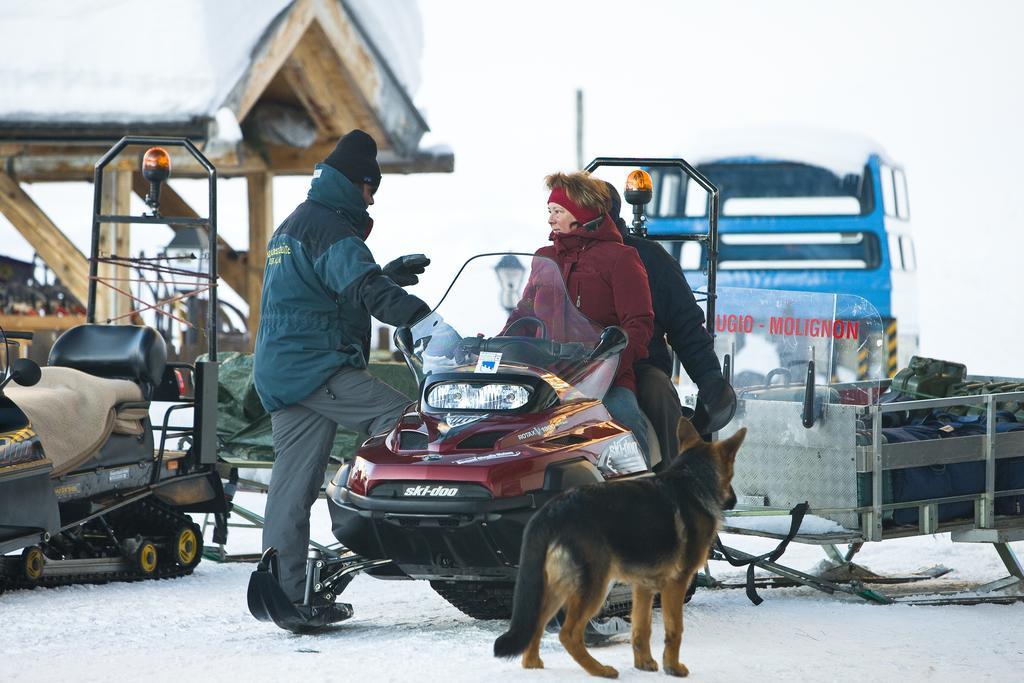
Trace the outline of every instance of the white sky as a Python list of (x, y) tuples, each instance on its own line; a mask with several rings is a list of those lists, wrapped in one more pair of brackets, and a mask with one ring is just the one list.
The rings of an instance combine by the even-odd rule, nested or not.
[[(546, 239), (544, 175), (575, 166), (575, 88), (585, 91), (585, 155), (687, 155), (688, 148), (705, 148), (715, 129), (783, 124), (832, 128), (862, 134), (878, 141), (907, 170), (919, 267), (922, 353), (966, 363), (972, 373), (1024, 375), (1024, 359), (1014, 352), (1024, 323), (1017, 272), (1024, 245), (1017, 159), (1024, 157), (1024, 138), (1019, 121), (1024, 102), (1020, 81), (1024, 52), (1019, 36), (1024, 6), (1013, 2), (886, 2), (830, 3), (790, 0), (765, 2), (549, 2), (483, 3), (421, 1), (424, 36), (422, 82), (416, 100), (433, 130), (424, 143), (448, 143), (456, 153), (456, 173), (385, 178), (372, 211), (377, 226), (368, 243), (381, 263), (404, 253), (425, 252), (435, 260), (417, 293), (434, 302), (461, 261), (476, 252), (509, 249), (532, 250)], [(28, 188), (54, 219), (83, 247), (87, 245), (91, 191), (83, 185)], [(244, 182), (224, 182), (219, 200), (221, 233), (239, 249), (246, 245)], [(280, 220), (304, 197), (306, 178), (277, 179), (275, 213)], [(23, 259), (31, 253), (12, 229), (0, 218), (4, 252)], [(184, 185), (183, 194), (201, 196), (201, 190)]]

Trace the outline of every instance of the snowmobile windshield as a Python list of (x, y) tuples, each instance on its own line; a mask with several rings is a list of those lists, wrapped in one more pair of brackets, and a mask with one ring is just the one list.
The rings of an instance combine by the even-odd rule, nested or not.
[[(893, 326), (886, 325), (870, 302), (857, 296), (808, 292), (722, 287), (717, 292), (715, 315), (715, 346), (718, 357), (727, 362), (733, 385), (740, 397), (748, 400), (803, 401), (809, 383), (815, 388), (814, 410), (826, 411), (829, 404), (863, 405), (875, 402), (896, 361)], [(793, 421), (801, 420), (800, 411), (792, 411)], [(686, 389), (682, 385), (679, 393), (686, 395)]]
[[(529, 374), (542, 377), (563, 400), (602, 398), (614, 379), (625, 334), (617, 328), (605, 328), (589, 320), (569, 300), (558, 264), (548, 258), (527, 254), (481, 254), (466, 261), (433, 313), (411, 325), (411, 349), (403, 349), (419, 374), (462, 373), (475, 376), (473, 385), (497, 394), (495, 400), (526, 401), (522, 386), (515, 385), (515, 375)], [(452, 398), (453, 402), (468, 401), (468, 391)], [(451, 404), (455, 408), (470, 406)]]

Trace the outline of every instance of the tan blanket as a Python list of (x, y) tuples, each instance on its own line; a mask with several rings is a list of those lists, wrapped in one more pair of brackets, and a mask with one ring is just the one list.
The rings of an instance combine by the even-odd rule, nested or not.
[(143, 396), (140, 388), (130, 381), (98, 378), (70, 368), (43, 367), (41, 381), (36, 386), (24, 387), (11, 383), (3, 391), (26, 413), (39, 437), (45, 452), (54, 464), (53, 477), (59, 476), (74, 469), (86, 461), (103, 445), (114, 429), (116, 414), (115, 406), (121, 403), (143, 401)]

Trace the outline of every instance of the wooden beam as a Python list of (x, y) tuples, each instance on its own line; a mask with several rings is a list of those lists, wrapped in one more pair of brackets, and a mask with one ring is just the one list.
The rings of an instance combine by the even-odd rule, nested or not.
[(300, 40), (313, 19), (314, 9), (312, 0), (297, 0), (287, 12), (287, 16), (276, 28), (272, 37), (266, 42), (266, 46), (253, 62), (240, 89), (237, 106), (233, 108), (238, 122), (244, 120)]
[[(218, 234), (218, 276), (234, 291), (244, 296), (246, 275), (245, 269), (246, 253), (235, 250), (225, 239)], [(198, 213), (166, 182), (161, 188), (160, 201), (161, 214), (168, 216), (199, 217)], [(138, 173), (134, 173), (132, 179), (134, 192), (143, 199), (149, 191), (149, 183)]]
[[(102, 146), (24, 144), (19, 146), (7, 145), (0, 149), (0, 167), (22, 182), (53, 181), (92, 181), (95, 162), (110, 148)], [(220, 154), (211, 155), (209, 159), (217, 169), (218, 177), (235, 177), (267, 170), (266, 164), (258, 153), (243, 144), (236, 150), (227, 150)], [(196, 162), (190, 154), (180, 148), (167, 147), (171, 160), (172, 178), (207, 178), (207, 171)], [(125, 150), (106, 170), (138, 170), (144, 147), (131, 147)]]
[[(82, 180), (91, 182), (96, 161), (104, 154), (109, 147), (74, 145), (60, 145), (29, 143), (12, 144), (3, 145), (0, 149), (0, 168), (21, 182)], [(124, 155), (107, 165), (109, 170), (126, 170), (138, 165), (139, 159)]]
[[(280, 175), (300, 175), (311, 174), (315, 165), (323, 161), (333, 149), (337, 141), (331, 140), (316, 143), (307, 148), (297, 148), (280, 145), (267, 145), (266, 150), (271, 167)], [(454, 156), (450, 150), (441, 148), (436, 150), (424, 150), (411, 157), (399, 158), (394, 153), (385, 151), (378, 154), (377, 160), (383, 173), (397, 173), (401, 174), (420, 173), (451, 173), (454, 169)]]
[(0, 325), (7, 332), (15, 331), (36, 332), (59, 330), (63, 331), (85, 323), (87, 318), (83, 315), (26, 315), (0, 314)]
[[(133, 303), (130, 298), (103, 284), (105, 280), (113, 287), (129, 292), (133, 291), (132, 283), (126, 281), (132, 278), (131, 268), (100, 262), (97, 272), (100, 281), (97, 286), (96, 299), (96, 321), (102, 322), (115, 317), (123, 324), (129, 321), (119, 317), (133, 310)], [(132, 190), (132, 172), (128, 170), (115, 170), (104, 174), (101, 197), (101, 213), (107, 215), (130, 215), (130, 198)], [(101, 257), (114, 255), (131, 259), (130, 231), (132, 225), (121, 223), (105, 223), (100, 225), (100, 237), (98, 253)]]
[(324, 31), (329, 44), (346, 67), (346, 75), (361, 97), (363, 106), (368, 107), (374, 103), (381, 85), (381, 68), (378, 60), (348, 14), (339, 3), (321, 0), (316, 0), (316, 13), (317, 21)]
[(73, 244), (11, 176), (0, 172), (0, 210), (53, 271), (63, 284), (82, 305), (86, 304), (88, 296), (88, 263), (85, 255)]
[(380, 149), (391, 149), (401, 156), (407, 156), (415, 153), (422, 136), (429, 128), (403, 87), (378, 59), (372, 46), (357, 27), (344, 4), (333, 0), (315, 0), (316, 21), (323, 30), (355, 92), (359, 94), (358, 110), (367, 112), (385, 135), (375, 137)]
[[(354, 128), (363, 129), (373, 137), (382, 149), (389, 148), (389, 139), (351, 74), (351, 70), (341, 59), (333, 47), (320, 23), (316, 21), (312, 23), (281, 69), (282, 75), (316, 124), (321, 137), (336, 139)], [(373, 60), (355, 67), (372, 70)]]
[[(73, 181), (91, 181), (95, 162), (106, 150), (97, 148), (93, 150), (71, 146), (44, 148), (26, 147), (21, 151), (5, 157), (0, 149), (0, 167), (22, 182)], [(215, 156), (210, 159), (216, 167), (219, 178), (239, 177), (268, 171), (276, 175), (309, 175), (314, 165), (324, 159), (336, 142), (336, 138), (302, 148), (297, 148), (280, 145), (267, 145), (263, 151), (266, 161), (252, 149), (243, 144), (233, 162)], [(406, 157), (383, 149), (377, 157), (383, 173), (452, 172), (454, 163), (452, 153), (448, 151), (435, 153), (417, 151)], [(189, 158), (182, 157), (172, 152), (172, 178), (205, 178), (207, 172)], [(120, 170), (137, 169), (137, 159), (131, 159), (114, 167)]]
[(268, 173), (247, 176), (249, 219), (249, 248), (246, 272), (246, 285), (244, 297), (250, 307), (247, 319), (250, 349), (254, 348), (256, 336), (259, 326), (262, 288), (267, 245), (273, 231), (273, 175)]
[(309, 89), (307, 85), (307, 76), (303, 71), (301, 63), (293, 56), (288, 59), (279, 72), (286, 87), (309, 116), (315, 127), (319, 137), (330, 137), (335, 135), (336, 121), (331, 117), (331, 112), (322, 110), (317, 99), (310, 96)]

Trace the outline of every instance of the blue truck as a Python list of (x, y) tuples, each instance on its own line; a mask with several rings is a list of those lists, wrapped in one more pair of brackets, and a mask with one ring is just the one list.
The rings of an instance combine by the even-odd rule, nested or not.
[[(797, 135), (749, 135), (744, 138), (712, 141), (714, 152), (690, 156), (691, 162), (720, 189), (718, 286), (849, 294), (863, 297), (877, 309), (886, 327), (886, 363), (889, 374), (905, 366), (918, 347), (916, 260), (911, 230), (909, 199), (905, 171), (874, 142), (836, 133), (801, 132)], [(669, 240), (671, 236), (706, 232), (707, 194), (693, 181), (685, 182), (677, 170), (655, 167), (651, 172), (654, 188), (653, 200), (648, 206), (648, 234), (664, 244), (680, 261), (692, 284), (699, 287), (706, 258), (705, 242)]]

